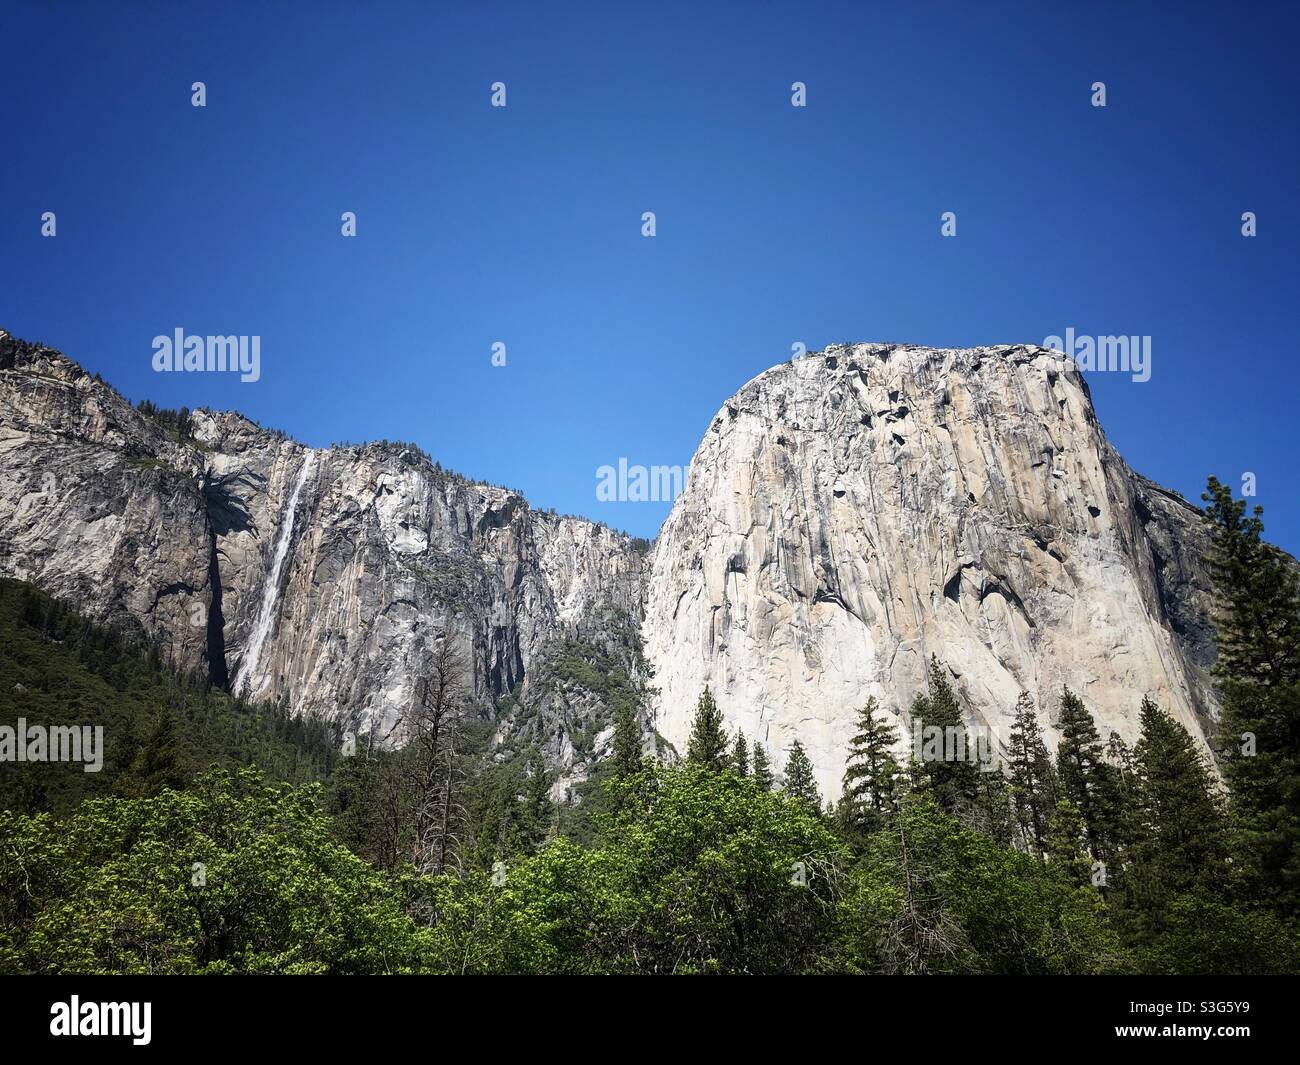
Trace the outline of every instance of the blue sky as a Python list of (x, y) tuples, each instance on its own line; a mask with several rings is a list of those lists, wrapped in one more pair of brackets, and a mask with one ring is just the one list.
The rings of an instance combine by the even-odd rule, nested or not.
[[(0, 327), (62, 349), (136, 400), (238, 409), (313, 445), (381, 438), (414, 440), (449, 467), (525, 491), (531, 502), (654, 536), (667, 504), (596, 502), (596, 468), (604, 463), (687, 464), (714, 411), (749, 378), (790, 355), (791, 345), (875, 339), (947, 346), (1028, 341), (1065, 332), (1152, 336), (1152, 380), (1094, 373), (1090, 382), (1103, 427), (1136, 470), (1196, 499), (1211, 471), (1238, 486), (1253, 471), (1271, 539), (1300, 551), (1300, 463), (1296, 463), (1297, 28), (1295, 5), (983, 4), (282, 4), (0, 4), (0, 28), (8, 46), (0, 116), (7, 160), (0, 170)], [(262, 336), (261, 381), (151, 371), (152, 338), (180, 326), (190, 332)], [(807, 108), (790, 107), (791, 82), (807, 83)], [(341, 212), (358, 214), (357, 238), (340, 236)], [(506, 82), (508, 107), (490, 107), (490, 84)], [(940, 237), (941, 212), (957, 213), (958, 236)], [(1241, 237), (1241, 212), (1256, 212), (1259, 236)], [(43, 211), (57, 213), (57, 238), (40, 236)], [(208, 107), (191, 107), (192, 82), (206, 82)], [(1107, 107), (1090, 106), (1092, 82), (1106, 82)], [(656, 212), (657, 236), (641, 237), (641, 212)], [(507, 344), (507, 367), (489, 364), (495, 341)]]

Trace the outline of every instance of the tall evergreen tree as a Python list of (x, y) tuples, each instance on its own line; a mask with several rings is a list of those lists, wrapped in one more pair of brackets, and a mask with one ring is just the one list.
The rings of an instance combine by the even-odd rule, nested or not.
[(914, 730), (919, 723), (921, 729), (919, 754), (926, 785), (942, 810), (969, 820), (979, 791), (978, 770), (958, 699), (936, 657), (931, 658), (928, 693), (915, 697), (911, 710)]
[[(1143, 833), (1140, 805), (1141, 801), (1139, 776), (1133, 754), (1121, 736), (1112, 730), (1108, 741), (1106, 758), (1110, 768), (1111, 822), (1113, 837), (1112, 851), (1123, 852), (1136, 843)], [(1125, 866), (1131, 864), (1126, 855), (1123, 861)]]
[(751, 754), (752, 766), (751, 775), (758, 788), (762, 791), (771, 791), (774, 783), (774, 778), (765, 748), (756, 740), (753, 745)]
[(634, 709), (626, 705), (621, 705), (615, 712), (615, 730), (611, 760), (611, 769), (615, 779), (627, 779), (640, 771), (642, 758), (641, 736)]
[(1114, 864), (1117, 856), (1116, 785), (1115, 770), (1105, 761), (1103, 745), (1091, 715), (1081, 700), (1068, 687), (1063, 690), (1058, 727), (1062, 733), (1057, 753), (1057, 765), (1062, 797), (1070, 801), (1082, 819), (1089, 851), (1096, 860)]
[(821, 813), (821, 797), (815, 781), (812, 765), (800, 741), (796, 739), (791, 747), (786, 765), (783, 790), (788, 795), (805, 803), (815, 812)]
[(555, 810), (550, 794), (551, 777), (546, 770), (540, 751), (534, 749), (529, 755), (525, 769), (524, 793), (519, 818), (519, 834), (521, 842), (526, 849), (535, 850), (544, 843), (553, 830)]
[(968, 819), (971, 826), (1001, 845), (1010, 848), (1014, 844), (1016, 832), (1016, 819), (1012, 802), (1010, 783), (996, 761), (981, 766), (977, 778), (977, 790), (971, 815)]
[(1300, 914), (1300, 567), (1263, 539), (1262, 507), (1247, 518), (1245, 500), (1233, 500), (1230, 488), (1210, 477), (1207, 488), (1205, 518), (1213, 541), (1207, 561), (1215, 586), (1218, 655), (1215, 668), (1224, 701), (1218, 747), (1241, 837), (1240, 851), (1250, 896), (1271, 905), (1285, 919), (1295, 922)]
[(738, 730), (731, 757), (732, 767), (739, 776), (747, 776), (749, 772), (749, 753), (743, 731)]
[(840, 812), (842, 819), (859, 830), (867, 832), (878, 830), (893, 812), (897, 803), (898, 781), (901, 769), (892, 751), (898, 740), (897, 731), (891, 723), (878, 717), (878, 703), (871, 696), (858, 712), (858, 729), (850, 742), (844, 779), (844, 791)]
[(1026, 691), (1018, 699), (1010, 733), (1007, 759), (1010, 781), (1012, 805), (1021, 842), (1026, 850), (1042, 858), (1046, 852), (1048, 831), (1057, 803), (1057, 780), (1050, 754), (1043, 740), (1033, 702)]
[(1062, 797), (1058, 802), (1050, 821), (1046, 849), (1048, 859), (1074, 885), (1081, 886), (1091, 881), (1091, 861), (1086, 851), (1087, 843), (1085, 825), (1078, 809), (1068, 798)]
[(1224, 821), (1212, 774), (1187, 731), (1147, 697), (1141, 705), (1141, 737), (1133, 752), (1141, 835), (1135, 852), (1144, 885), (1156, 893), (1161, 900), (1199, 888), (1216, 888), (1221, 878), (1225, 854)]
[(688, 747), (687, 760), (720, 773), (728, 765), (728, 745), (723, 722), (723, 717), (710, 690), (707, 686), (698, 701)]
[(164, 707), (159, 709), (143, 744), (134, 757), (129, 768), (117, 781), (117, 790), (125, 796), (135, 798), (156, 796), (166, 788), (178, 789), (182, 787), (186, 777), (184, 761), (178, 746), (174, 719), (170, 711)]

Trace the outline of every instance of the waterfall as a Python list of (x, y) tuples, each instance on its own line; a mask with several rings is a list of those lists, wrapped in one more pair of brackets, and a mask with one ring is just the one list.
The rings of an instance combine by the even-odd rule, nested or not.
[(316, 452), (309, 449), (295, 480), (283, 513), (268, 575), (264, 585), (260, 612), (250, 638), (246, 655), (240, 666), (238, 681), (235, 686), (235, 694), (248, 696), (251, 683), (258, 668), (265, 643), (274, 622), (279, 593), (280, 576), (293, 534), (296, 509), (303, 488), (315, 462)]

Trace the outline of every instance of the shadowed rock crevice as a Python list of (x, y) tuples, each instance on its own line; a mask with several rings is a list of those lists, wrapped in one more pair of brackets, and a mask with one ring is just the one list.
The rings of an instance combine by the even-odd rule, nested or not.
[(222, 604), (222, 585), (218, 557), (217, 536), (214, 528), (210, 533), (209, 544), (209, 583), (211, 600), (207, 618), (207, 661), (211, 682), (224, 690), (229, 690), (229, 675), (225, 656), (224, 619)]

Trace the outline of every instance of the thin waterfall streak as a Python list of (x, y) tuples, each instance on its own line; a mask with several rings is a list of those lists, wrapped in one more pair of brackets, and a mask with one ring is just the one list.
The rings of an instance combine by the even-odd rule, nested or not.
[(314, 466), (316, 455), (315, 450), (308, 450), (294, 483), (281, 520), (279, 533), (273, 553), (271, 567), (264, 585), (260, 612), (250, 638), (247, 652), (239, 670), (239, 677), (235, 689), (237, 695), (247, 696), (253, 679), (259, 666), (265, 644), (274, 623), (279, 595), (280, 577), (293, 535), (297, 505), (306, 482)]

